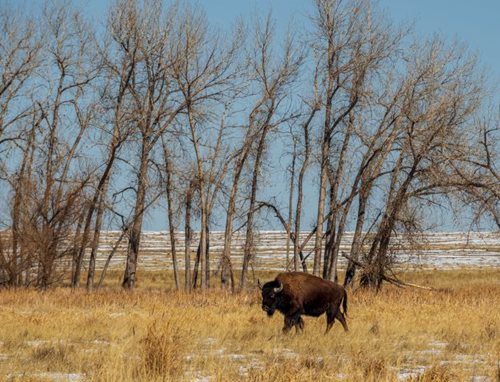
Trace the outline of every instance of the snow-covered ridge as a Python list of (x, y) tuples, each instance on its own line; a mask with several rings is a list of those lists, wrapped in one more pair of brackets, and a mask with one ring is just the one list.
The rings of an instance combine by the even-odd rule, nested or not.
[[(402, 235), (394, 237), (391, 242), (391, 250), (400, 264), (428, 268), (448, 269), (458, 267), (500, 267), (500, 232), (431, 232), (416, 236), (408, 236)], [(287, 236), (285, 231), (260, 231), (255, 234), (252, 268), (258, 270), (282, 270), (293, 262), (293, 243), (290, 242), (287, 252)], [(139, 259), (139, 268), (148, 270), (172, 269), (171, 245), (169, 233), (165, 231), (145, 231), (141, 236)], [(121, 231), (102, 231), (96, 266), (101, 269), (121, 236)], [(213, 230), (210, 234), (210, 267), (213, 271), (218, 268), (223, 248), (224, 232)], [(231, 251), (231, 261), (234, 269), (241, 268), (245, 238), (244, 232), (234, 233)], [(110, 267), (122, 269), (125, 263), (128, 242), (124, 237), (111, 259)], [(177, 257), (180, 268), (184, 266), (184, 232), (180, 231), (175, 233)], [(352, 233), (345, 233), (341, 243), (341, 251), (349, 253), (352, 241)], [(192, 262), (194, 260), (199, 239), (198, 233), (194, 232), (191, 243)], [(304, 256), (309, 255), (313, 249), (314, 236), (304, 248)], [(310, 232), (302, 232), (299, 237), (302, 244)], [(346, 263), (345, 258), (339, 257), (339, 267), (343, 268)], [(66, 258), (60, 266), (70, 267), (70, 259)], [(311, 266), (313, 256), (309, 256), (307, 262)], [(0, 235), (5, 235), (8, 231), (0, 231)], [(88, 263), (86, 258), (84, 264)]]
[[(394, 238), (392, 245), (397, 259), (401, 262), (426, 267), (452, 268), (453, 267), (500, 266), (500, 232), (432, 232), (416, 237), (399, 236)], [(294, 244), (290, 243), (287, 257), (287, 248), (286, 231), (259, 231), (256, 236), (253, 265), (255, 269), (281, 270), (285, 268), (287, 261), (292, 261)], [(168, 232), (162, 231), (143, 232), (141, 236), (140, 255), (139, 259), (140, 267), (144, 269), (162, 269), (171, 267), (170, 240)], [(102, 265), (118, 239), (120, 235), (120, 231), (108, 231), (102, 233), (98, 262)], [(224, 233), (220, 231), (211, 231), (210, 239), (211, 268), (215, 270), (218, 265), (223, 247), (223, 239)], [(233, 266), (237, 267), (241, 265), (245, 237), (244, 233), (236, 233), (233, 238), (231, 257)], [(120, 245), (112, 260), (112, 266), (123, 267), (127, 248), (127, 243), (125, 239)], [(184, 232), (176, 232), (176, 245), (178, 261), (183, 267), (184, 249)], [(341, 251), (349, 252), (352, 239), (352, 233), (346, 233), (342, 239)], [(194, 233), (192, 240), (191, 252), (195, 255), (198, 242), (198, 234)], [(304, 256), (312, 251), (314, 240), (310, 239), (304, 250)], [(301, 232), (300, 238), (301, 243), (307, 236), (309, 232)], [(339, 258), (340, 267), (344, 266), (347, 261), (343, 258)], [(308, 260), (313, 260), (311, 255)]]

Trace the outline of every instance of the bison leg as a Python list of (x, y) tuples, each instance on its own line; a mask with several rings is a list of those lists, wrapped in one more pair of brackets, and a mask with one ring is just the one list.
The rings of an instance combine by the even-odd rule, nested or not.
[(298, 320), (298, 322), (296, 324), (296, 328), (297, 332), (302, 331), (303, 331), (304, 327), (304, 320), (299, 315)]
[(287, 316), (285, 316), (284, 322), (284, 326), (282, 330), (284, 334), (288, 333), (294, 324), (293, 317)]
[(335, 317), (336, 318), (339, 320), (343, 327), (346, 332), (348, 331), (348, 327), (343, 313), (338, 310), (337, 311)]
[(304, 325), (304, 321), (301, 316), (297, 316), (297, 317), (294, 324), (295, 325), (296, 333), (299, 333), (303, 331)]
[(325, 334), (329, 332), (334, 323), (338, 309), (333, 308), (329, 307), (326, 312), (327, 320), (327, 325), (326, 329)]
[(304, 325), (304, 321), (303, 320), (300, 316), (298, 313), (290, 316), (285, 316), (284, 322), (283, 333), (287, 334), (294, 325), (296, 329), (296, 332), (299, 332), (299, 330), (303, 330)]

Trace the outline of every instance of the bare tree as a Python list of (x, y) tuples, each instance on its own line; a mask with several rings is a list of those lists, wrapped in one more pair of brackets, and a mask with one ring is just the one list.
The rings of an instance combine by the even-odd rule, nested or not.
[(397, 149), (390, 175), (385, 206), (377, 231), (366, 257), (366, 266), (363, 271), (362, 285), (379, 288), (386, 277), (386, 266), (391, 266), (388, 254), (391, 237), (398, 225), (415, 224), (406, 220), (405, 215), (412, 203), (428, 200), (453, 191), (458, 184), (449, 174), (457, 160), (467, 154), (467, 141), (463, 141), (468, 124), (480, 104), (482, 96), (482, 79), (475, 74), (476, 61), (462, 53), (457, 46), (445, 47), (441, 40), (432, 40), (423, 45), (414, 45), (413, 52), (414, 64), (409, 65), (405, 76), (407, 84), (402, 99), (401, 113), (398, 123), (399, 132), (395, 147)]
[(293, 110), (279, 110), (284, 107), (288, 95), (286, 91), (296, 78), (303, 60), (301, 52), (295, 47), (293, 36), (287, 36), (284, 46), (282, 56), (277, 60), (273, 60), (274, 53), (272, 47), (274, 28), (270, 14), (263, 23), (257, 22), (255, 29), (255, 46), (250, 59), (253, 75), (259, 79), (259, 83), (266, 98), (260, 107), (261, 115), (257, 115), (258, 129), (254, 137), (257, 141), (255, 149), (255, 156), (251, 178), (251, 186), (246, 223), (246, 233), (240, 287), (245, 288), (247, 284), (247, 277), (248, 267), (252, 258), (254, 239), (254, 218), (256, 210), (256, 201), (258, 184), (267, 144), (268, 133), (293, 117)]
[[(351, 153), (358, 150), (359, 144), (355, 134), (357, 125), (367, 123), (361, 116), (368, 112), (377, 98), (378, 76), (389, 75), (384, 65), (395, 58), (399, 43), (404, 33), (393, 29), (383, 18), (376, 14), (367, 1), (327, 1), (317, 0), (316, 5), (316, 16), (314, 20), (316, 28), (313, 50), (320, 60), (316, 70), (319, 74), (323, 88), (321, 93), (325, 94), (322, 139), (320, 156), (320, 177), (315, 251), (313, 273), (318, 274), (323, 263), (323, 278), (336, 279), (338, 253), (353, 199), (357, 192), (361, 176), (372, 153), (366, 150), (360, 161), (356, 163)], [(328, 186), (329, 208), (326, 233), (323, 235), (323, 219)], [(323, 258), (322, 262), (321, 253), (323, 236), (325, 240)]]
[[(335, 129), (350, 113), (359, 101), (359, 95), (353, 93), (351, 97), (347, 97), (348, 102), (342, 102), (335, 109), (334, 100), (337, 94), (343, 90), (344, 84), (351, 79), (350, 71), (353, 67), (351, 44), (357, 40), (352, 35), (353, 31), (360, 30), (359, 16), (362, 10), (362, 6), (368, 6), (359, 2), (350, 2), (346, 7), (341, 1), (319, 0), (315, 2), (316, 8), (316, 16), (314, 20), (316, 29), (316, 42), (314, 47), (316, 55), (323, 58), (324, 63), (320, 62), (321, 69), (317, 71), (324, 76), (320, 82), (324, 86), (320, 91), (324, 96), (323, 104), (324, 108), (323, 129), (321, 144), (320, 163), (319, 191), (314, 255), (313, 274), (319, 275), (321, 266), (321, 251), (323, 235), (323, 225), (322, 220), (325, 209), (329, 161), (332, 137)], [(331, 191), (331, 196), (335, 196), (335, 181)], [(330, 219), (330, 227), (332, 224), (333, 215)]]
[[(2, 261), (5, 272), (9, 274), (8, 283), (12, 285), (22, 284), (22, 274), (29, 266), (29, 261), (23, 252), (20, 235), (23, 204), (25, 200), (24, 189), (28, 187), (31, 180), (31, 165), (33, 148), (38, 127), (41, 121), (41, 115), (40, 110), (33, 106), (34, 95), (30, 81), (41, 64), (41, 52), (43, 44), (43, 39), (36, 29), (34, 20), (15, 16), (12, 9), (4, 8), (0, 13), (0, 38), (2, 42), (0, 46), (0, 75), (2, 79), (0, 87), (0, 172), (13, 189), (13, 200), (11, 210), (12, 225), (11, 230), (11, 255), (4, 252)], [(21, 147), (21, 159), (14, 177), (9, 176), (8, 160), (16, 155), (16, 148), (15, 143)]]
[[(209, 123), (213, 120), (214, 116), (210, 110), (224, 104), (235, 92), (234, 85), (239, 68), (235, 64), (235, 60), (240, 44), (240, 37), (237, 32), (235, 39), (226, 44), (222, 43), (222, 37), (209, 30), (205, 16), (196, 10), (186, 6), (176, 34), (175, 42), (172, 47), (174, 56), (173, 75), (182, 95), (182, 101), (186, 106), (186, 122), (189, 128), (190, 139), (195, 156), (196, 180), (199, 195), (201, 216), (199, 249), (201, 268), (201, 289), (209, 288), (209, 252), (207, 246), (209, 239), (210, 193), (211, 181), (208, 177), (213, 174), (216, 158), (212, 156), (208, 162), (212, 163), (211, 169), (205, 166), (207, 154), (203, 154), (208, 144), (203, 142), (202, 136), (210, 136)], [(221, 124), (218, 136), (222, 137), (225, 124)], [(214, 153), (219, 156), (220, 147), (215, 146)], [(216, 142), (221, 141), (216, 138)]]
[[(291, 232), (292, 226), (293, 212), (293, 206), (295, 183), (297, 158), (298, 156), (297, 141), (295, 137), (291, 131), (291, 138), (293, 143), (292, 154), (292, 159), (291, 164), (288, 170), (290, 175), (290, 179), (288, 207), (287, 230), (288, 233)], [(286, 244), (285, 243), (286, 251), (286, 257), (285, 270), (289, 270), (291, 265), (290, 256), (290, 249), (291, 235), (287, 233)]]
[[(74, 251), (66, 243), (74, 238), (75, 223), (81, 215), (81, 206), (90, 177), (83, 167), (81, 172), (75, 171), (75, 163), (81, 154), (81, 147), (94, 115), (91, 83), (97, 78), (98, 69), (88, 58), (88, 44), (90, 37), (78, 13), (73, 12), (65, 6), (44, 9), (44, 16), (41, 21), (46, 34), (46, 46), (44, 72), (38, 79), (45, 82), (46, 93), (37, 94), (36, 108), (38, 117), (33, 118), (30, 136), (23, 160), (23, 173), (30, 177), (31, 188), (23, 188), (24, 209), (28, 218), (23, 223), (23, 235), (32, 251), (32, 257), (36, 257), (38, 273), (35, 283), (44, 289), (51, 284), (56, 267), (56, 260), (67, 256)], [(19, 216), (14, 207), (14, 215)], [(26, 168), (34, 166), (36, 170)]]
[(131, 40), (131, 36), (123, 33), (123, 29), (129, 27), (136, 21), (131, 17), (126, 19), (126, 8), (120, 9), (117, 5), (110, 13), (108, 21), (110, 34), (109, 39), (101, 45), (94, 45), (97, 54), (97, 58), (102, 64), (104, 72), (102, 85), (101, 102), (103, 106), (103, 120), (99, 123), (102, 131), (102, 141), (106, 143), (106, 155), (101, 166), (103, 170), (96, 177), (96, 186), (92, 197), (90, 198), (85, 220), (85, 224), (81, 240), (80, 249), (72, 279), (72, 287), (79, 286), (82, 263), (85, 250), (89, 242), (91, 226), (95, 215), (95, 219), (92, 239), (90, 243), (91, 249), (86, 287), (90, 290), (93, 288), (96, 259), (106, 206), (110, 180), (121, 148), (127, 140), (131, 132), (130, 115), (127, 110), (131, 101), (129, 86), (138, 62), (138, 50)]
[(124, 288), (131, 288), (135, 286), (137, 264), (139, 252), (140, 238), (144, 216), (149, 182), (148, 166), (152, 151), (165, 132), (172, 124), (181, 112), (186, 109), (186, 103), (179, 100), (180, 91), (174, 84), (172, 80), (172, 73), (171, 38), (173, 33), (172, 29), (177, 12), (176, 6), (164, 11), (160, 1), (148, 2), (146, 7), (140, 8), (136, 1), (128, 0), (117, 4), (117, 22), (118, 34), (123, 37), (126, 44), (120, 44), (119, 48), (126, 52), (130, 50), (137, 50), (138, 58), (137, 63), (128, 87), (131, 95), (132, 119), (138, 138), (139, 154), (137, 160), (134, 209), (132, 223), (129, 234), (129, 242), (126, 266), (122, 283)]

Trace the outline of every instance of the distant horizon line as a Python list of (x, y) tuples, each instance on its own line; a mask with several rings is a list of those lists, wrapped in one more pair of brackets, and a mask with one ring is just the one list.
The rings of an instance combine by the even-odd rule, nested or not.
[[(483, 230), (479, 230), (459, 231), (434, 231), (426, 230), (415, 233), (432, 234), (469, 234), (473, 233), (482, 234), (500, 234), (500, 230)], [(253, 232), (262, 233), (281, 233), (285, 234), (287, 230), (257, 230), (257, 229)], [(161, 229), (163, 230), (142, 230), (141, 233), (150, 233), (169, 234), (169, 230)], [(120, 233), (124, 230), (115, 229), (102, 229), (101, 232), (113, 232)], [(226, 232), (223, 230), (211, 230), (208, 234), (223, 234)], [(2, 228), (0, 231), (1, 232), (11, 231), (11, 228)], [(345, 235), (353, 234), (355, 231), (345, 231), (344, 234)], [(311, 230), (303, 230), (299, 233), (311, 233)], [(184, 233), (184, 230), (175, 230), (174, 233)], [(199, 230), (191, 230), (192, 233), (199, 233)], [(398, 234), (410, 234), (407, 232), (398, 232)], [(241, 233), (244, 231), (237, 231), (232, 233), (235, 234)], [(366, 231), (362, 231), (363, 235), (367, 233)]]
[[(440, 233), (453, 234), (476, 233), (498, 233), (500, 236), (500, 230), (481, 230), (459, 231), (431, 231), (425, 230), (419, 233)], [(265, 233), (286, 233), (286, 230), (254, 230), (254, 232)], [(163, 233), (168, 234), (170, 230), (142, 230), (141, 233)], [(109, 230), (103, 230), (100, 232), (121, 232), (123, 230), (111, 229)], [(208, 234), (219, 233), (224, 233), (224, 230), (211, 230)], [(184, 233), (184, 230), (175, 230), (174, 233)], [(301, 233), (310, 233), (312, 230), (302, 230)], [(355, 231), (345, 231), (344, 234), (353, 234)], [(201, 232), (198, 230), (191, 230), (192, 233), (196, 233)], [(406, 232), (397, 232), (400, 234), (409, 234)], [(233, 232), (233, 234), (240, 233), (239, 231), (237, 232)], [(361, 233), (365, 234), (368, 232), (364, 231)]]

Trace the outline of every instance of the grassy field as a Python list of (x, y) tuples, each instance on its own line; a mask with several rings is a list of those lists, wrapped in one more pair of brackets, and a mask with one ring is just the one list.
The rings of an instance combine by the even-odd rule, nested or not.
[(33, 290), (0, 290), (0, 380), (13, 381), (307, 381), (500, 381), (500, 269), (488, 269), (414, 272), (402, 276), (407, 281), (437, 288), (433, 291), (387, 287), (378, 294), (358, 290), (349, 294), (349, 333), (345, 333), (338, 322), (328, 335), (324, 335), (325, 318), (305, 318), (304, 334), (281, 335), (282, 316), (278, 314), (269, 319), (261, 309), (259, 290), (232, 295), (218, 289), (188, 294), (166, 290), (165, 286), (171, 283), (170, 277), (160, 273), (145, 274), (134, 292), (126, 292), (111, 286), (92, 294), (62, 288), (41, 292)]

